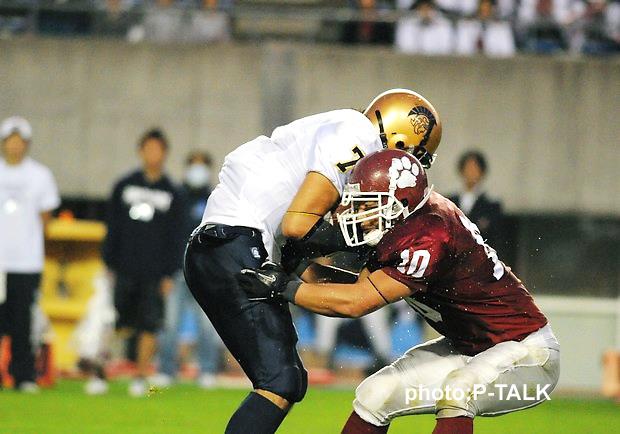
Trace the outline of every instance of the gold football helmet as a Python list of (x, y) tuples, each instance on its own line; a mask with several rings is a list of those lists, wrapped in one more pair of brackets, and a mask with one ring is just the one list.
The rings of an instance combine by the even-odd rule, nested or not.
[(437, 112), (431, 103), (422, 96), (408, 89), (392, 89), (382, 93), (375, 98), (366, 109), (364, 113), (378, 130), (384, 147), (389, 148), (403, 149), (415, 156), (422, 164), (426, 168), (430, 167), (434, 160), (436, 151), (441, 140), (442, 126)]

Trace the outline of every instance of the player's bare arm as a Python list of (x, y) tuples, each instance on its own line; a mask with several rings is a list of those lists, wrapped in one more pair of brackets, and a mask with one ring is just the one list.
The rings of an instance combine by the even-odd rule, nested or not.
[(299, 239), (303, 238), (326, 213), (331, 210), (335, 203), (339, 200), (340, 194), (330, 180), (323, 175), (317, 172), (309, 172), (306, 176), (302, 184), (282, 220), (282, 232), (285, 237)]
[(278, 265), (271, 263), (267, 263), (258, 270), (243, 270), (238, 279), (241, 287), (248, 293), (249, 297), (258, 300), (282, 299), (319, 314), (327, 316), (357, 318), (372, 312), (386, 305), (397, 301), (410, 295), (412, 291), (409, 287), (389, 276), (380, 270), (371, 273), (366, 269), (362, 271), (356, 283), (349, 284), (331, 283), (303, 283), (289, 277)]
[(316, 284), (304, 283), (299, 286), (294, 298), (293, 303), (306, 309), (322, 315), (357, 318), (372, 312), (386, 305), (397, 301), (411, 294), (411, 289), (405, 285), (392, 278), (380, 270), (373, 273), (364, 270), (355, 284), (342, 284), (332, 283)]

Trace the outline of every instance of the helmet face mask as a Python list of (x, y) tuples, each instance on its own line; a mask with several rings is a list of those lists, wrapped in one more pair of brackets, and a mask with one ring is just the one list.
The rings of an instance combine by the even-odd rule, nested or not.
[(363, 192), (355, 191), (355, 186), (349, 185), (343, 194), (341, 205), (349, 207), (338, 215), (338, 221), (347, 245), (353, 247), (367, 244), (374, 246), (379, 242), (385, 232), (391, 229), (405, 211), (405, 206), (394, 196), (393, 191), (387, 192)]

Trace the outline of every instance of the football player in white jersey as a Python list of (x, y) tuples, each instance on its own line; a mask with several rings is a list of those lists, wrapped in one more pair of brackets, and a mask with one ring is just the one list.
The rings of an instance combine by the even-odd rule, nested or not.
[(219, 182), (209, 198), (201, 226), (192, 233), (186, 252), (185, 273), (188, 286), (229, 349), (253, 384), (253, 389), (230, 419), (225, 433), (275, 433), (292, 404), (302, 399), (307, 389), (307, 375), (296, 349), (297, 338), (287, 303), (267, 304), (249, 300), (237, 283), (235, 275), (245, 268), (257, 268), (267, 259), (277, 259), (276, 237), (282, 235), (287, 241), (282, 253), (282, 264), (289, 271), (301, 272), (302, 260), (348, 249), (340, 230), (322, 217), (337, 206), (351, 169), (364, 156), (384, 148), (407, 149), (428, 167), (432, 162), (441, 137), (441, 124), (436, 110), (425, 98), (408, 89), (392, 89), (377, 96), (363, 113), (349, 109), (337, 110), (306, 117), (275, 129), (270, 137), (261, 136), (241, 146), (227, 156), (219, 176)]

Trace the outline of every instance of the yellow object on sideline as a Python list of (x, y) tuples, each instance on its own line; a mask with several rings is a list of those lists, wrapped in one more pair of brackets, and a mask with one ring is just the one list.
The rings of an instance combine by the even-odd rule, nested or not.
[(106, 232), (106, 227), (102, 222), (83, 220), (63, 220), (55, 219), (48, 224), (46, 231), (46, 256), (41, 289), (41, 306), (51, 323), (56, 365), (61, 370), (73, 369), (77, 360), (77, 354), (71, 344), (71, 339), (76, 326), (86, 311), (87, 302), (94, 290), (93, 283), (94, 279), (103, 268), (100, 252), (101, 245)]

